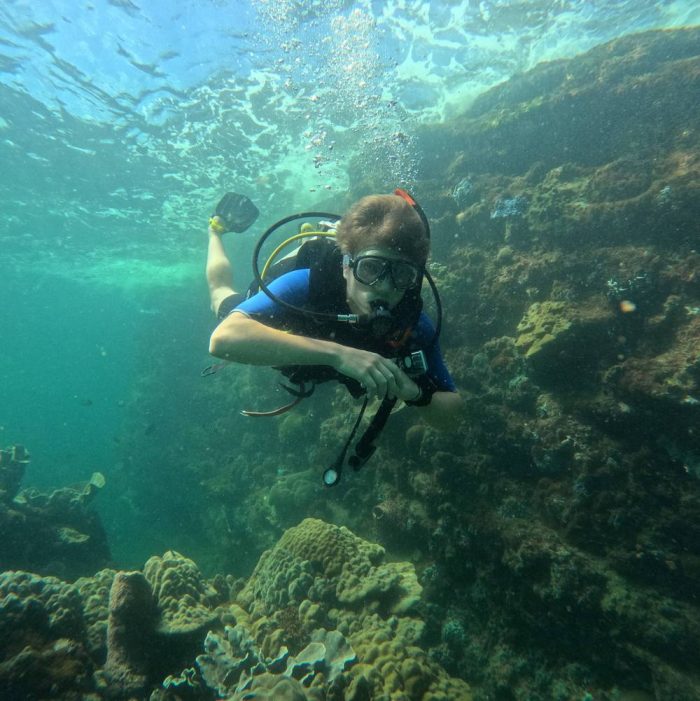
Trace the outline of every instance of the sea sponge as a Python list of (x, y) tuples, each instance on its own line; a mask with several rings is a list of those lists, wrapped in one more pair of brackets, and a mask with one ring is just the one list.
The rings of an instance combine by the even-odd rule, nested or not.
[(107, 657), (103, 673), (107, 694), (113, 697), (120, 693), (129, 696), (142, 696), (145, 692), (148, 680), (149, 651), (153, 644), (157, 613), (149, 584), (141, 572), (120, 572), (113, 579), (109, 597), (109, 614), (107, 636)]

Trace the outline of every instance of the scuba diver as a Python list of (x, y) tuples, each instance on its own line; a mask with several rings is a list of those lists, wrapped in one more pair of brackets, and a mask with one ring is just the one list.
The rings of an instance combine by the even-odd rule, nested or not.
[[(430, 245), (429, 223), (420, 207), (405, 190), (396, 190), (394, 194), (369, 195), (352, 205), (343, 218), (323, 212), (310, 212), (285, 218), (265, 231), (256, 249), (253, 266), (257, 278), (245, 295), (234, 290), (230, 265), (221, 237), (228, 231), (245, 231), (259, 212), (248, 198), (228, 192), (210, 219), (206, 273), (212, 309), (220, 321), (210, 339), (210, 354), (226, 361), (279, 368), (297, 388), (285, 387), (297, 400), (273, 412), (243, 412), (254, 416), (279, 414), (311, 393), (315, 384), (333, 379), (343, 383), (355, 398), (364, 397), (363, 407), (338, 461), (323, 474), (327, 487), (338, 482), (345, 455), (369, 400), (375, 397), (383, 402), (349, 462), (357, 470), (374, 452), (373, 442), (398, 400), (417, 408), (427, 423), (438, 429), (454, 429), (463, 403), (442, 357), (438, 342), (440, 318), (435, 328), (422, 309), (421, 291), (425, 278), (430, 282), (440, 315), (439, 295), (426, 268)], [(310, 215), (326, 215), (331, 221), (303, 225), (297, 237), (311, 236), (295, 254), (272, 266), (281, 268), (271, 280), (259, 272), (257, 258), (264, 238), (282, 225)]]

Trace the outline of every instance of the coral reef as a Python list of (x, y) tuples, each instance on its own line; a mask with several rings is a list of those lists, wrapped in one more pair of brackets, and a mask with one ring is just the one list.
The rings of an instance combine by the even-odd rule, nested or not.
[(305, 598), (321, 600), (336, 606), (347, 606), (374, 601), (386, 611), (392, 613), (405, 613), (419, 601), (421, 588), (410, 565), (383, 562), (385, 553), (382, 547), (360, 539), (345, 528), (332, 526), (316, 519), (305, 519), (300, 525), (286, 531), (274, 549), (265, 553), (239, 596), (242, 605), (257, 614), (266, 614), (271, 608), (300, 603)]
[(87, 631), (86, 644), (91, 656), (102, 664), (106, 660), (107, 650), (107, 635), (109, 600), (112, 583), (117, 572), (108, 568), (98, 572), (92, 577), (79, 578), (74, 584), (83, 599), (83, 617)]
[(598, 304), (592, 303), (585, 305), (554, 301), (535, 302), (526, 311), (516, 330), (517, 336), (515, 344), (532, 366), (533, 371), (539, 376), (546, 375), (551, 382), (553, 375), (556, 379), (585, 375), (585, 369), (597, 365), (605, 359), (608, 340), (613, 329), (614, 316), (602, 299)]
[(250, 626), (260, 638), (262, 648), (279, 647), (285, 640), (295, 638), (295, 631), (278, 627), (282, 621), (273, 611), (281, 606), (294, 607), (298, 612), (292, 619), (294, 627), (310, 633), (319, 625), (332, 627), (345, 635), (357, 654), (358, 662), (347, 671), (349, 685), (348, 698), (380, 698), (384, 694), (389, 698), (432, 699), (471, 699), (467, 685), (450, 677), (417, 646), (424, 626), (415, 616), (420, 603), (421, 589), (413, 566), (406, 562), (386, 562), (384, 549), (355, 535), (346, 528), (336, 526), (314, 519), (306, 519), (298, 526), (287, 530), (274, 549), (263, 554), (258, 565), (237, 599), (238, 604), (251, 613)]
[(303, 699), (326, 699), (325, 689), (333, 685), (347, 667), (356, 662), (356, 655), (343, 636), (336, 631), (330, 632), (320, 628), (311, 634), (311, 643), (295, 656), (290, 657), (285, 646), (280, 649), (276, 658), (267, 660), (246, 630), (239, 624), (232, 628), (226, 627), (225, 638), (210, 632), (204, 642), (206, 653), (197, 657), (197, 666), (206, 685), (227, 698), (261, 698), (261, 689), (269, 689), (273, 699), (276, 694), (290, 694)]
[[(402, 500), (422, 498), (436, 527), (420, 549), (428, 564), (421, 577), (434, 619), (427, 622), (426, 641), (448, 669), (461, 669), (482, 698), (608, 698), (637, 693), (653, 698), (695, 699), (699, 693), (689, 651), (700, 643), (700, 613), (697, 606), (699, 485), (698, 480), (698, 311), (697, 194), (700, 189), (700, 121), (686, 90), (698, 90), (700, 29), (627, 36), (570, 60), (547, 63), (484, 94), (461, 119), (424, 133), (427, 154), (438, 140), (456, 145), (443, 190), (428, 183), (438, 215), (434, 230), (435, 249), (450, 258), (435, 276), (451, 306), (449, 363), (468, 398), (461, 439), (423, 432), (412, 466), (424, 475), (399, 485)], [(385, 453), (384, 474), (406, 470)], [(596, 112), (595, 130), (583, 117)], [(470, 186), (467, 198), (459, 188), (466, 179)]]
[(85, 633), (81, 598), (75, 587), (52, 577), (42, 577), (26, 572), (0, 572), (0, 697), (10, 699), (24, 699), (54, 696), (70, 692), (88, 691), (92, 685), (93, 664), (83, 644)]
[[(501, 699), (505, 701), (631, 698), (688, 701), (699, 698), (696, 651), (700, 646), (700, 617), (697, 594), (700, 577), (700, 254), (697, 247), (700, 216), (700, 29), (688, 28), (623, 37), (569, 60), (551, 61), (513, 78), (479, 97), (465, 114), (439, 125), (423, 125), (419, 138), (425, 177), (414, 189), (432, 222), (432, 272), (443, 297), (445, 323), (440, 345), (466, 401), (459, 429), (444, 434), (420, 423), (418, 410), (395, 411), (371, 463), (325, 492), (319, 476), (349, 432), (359, 406), (340, 390), (320, 391), (292, 415), (249, 426), (234, 416), (241, 406), (276, 406), (274, 380), (253, 368), (235, 368), (204, 388), (184, 376), (173, 390), (171, 360), (151, 357), (139, 383), (119, 487), (129, 508), (146, 525), (158, 517), (171, 548), (190, 553), (206, 572), (252, 573), (248, 580), (206, 580), (185, 564), (181, 580), (166, 570), (149, 580), (162, 614), (153, 630), (161, 666), (148, 670), (148, 687), (173, 674), (158, 699), (212, 697), (193, 661), (201, 652), (207, 625), (220, 641), (228, 640), (225, 626), (245, 628), (263, 661), (275, 660), (284, 647), (298, 657), (319, 628), (342, 633), (359, 659), (337, 678), (334, 692), (348, 699), (394, 698)], [(104, 569), (96, 582), (80, 581), (86, 630), (70, 640), (83, 645), (97, 668), (107, 659), (107, 597), (115, 573)], [(307, 696), (322, 688), (320, 677), (309, 689), (276, 671), (265, 671), (240, 694)], [(15, 502), (18, 466), (3, 473), (4, 455), (0, 464), (0, 520), (20, 524), (22, 508)], [(202, 420), (194, 423), (180, 416), (162, 387), (182, 393)], [(388, 187), (369, 176), (353, 184), (352, 197)], [(155, 421), (169, 439), (154, 444), (142, 427)], [(162, 495), (165, 472), (184, 487)], [(234, 648), (224, 656), (245, 657)]]
[[(20, 572), (0, 574), (0, 690), (6, 698), (30, 698), (59, 691), (66, 698), (116, 699), (147, 698), (164, 701), (185, 698), (206, 701), (214, 694), (230, 699), (284, 698), (312, 700), (409, 699), (417, 701), (471, 700), (471, 694), (465, 682), (451, 677), (417, 645), (424, 627), (415, 612), (421, 590), (410, 563), (385, 563), (383, 548), (362, 539), (345, 529), (310, 518), (286, 532), (272, 551), (265, 553), (244, 588), (222, 578), (207, 583), (193, 562), (174, 552), (150, 559), (142, 572), (100, 571), (93, 580), (84, 578), (73, 584)], [(289, 576), (282, 575), (291, 563), (296, 565)], [(183, 660), (190, 663), (182, 672), (176, 672)], [(188, 617), (185, 602), (197, 613)], [(276, 558), (285, 551), (290, 559)], [(180, 647), (177, 657), (169, 648)]]
[(31, 456), (23, 446), (15, 445), (0, 451), (0, 530), (3, 534), (0, 544), (0, 569), (24, 569), (43, 574), (50, 574), (72, 579), (92, 572), (108, 563), (111, 557), (105, 533), (98, 515), (89, 505), (105, 481), (101, 473), (94, 473), (88, 482), (70, 487), (58, 489), (47, 495), (34, 489), (18, 490)]
[[(543, 64), (481, 95), (465, 114), (440, 126), (425, 126), (420, 140), (428, 176), (417, 190), (433, 224), (433, 275), (441, 289), (447, 322), (442, 342), (452, 372), (467, 399), (460, 431), (446, 437), (424, 427), (407, 429), (405, 451), (397, 438), (381, 454), (372, 499), (363, 499), (364, 525), (390, 549), (419, 563), (429, 614), (423, 639), (435, 660), (471, 682), (477, 698), (531, 699), (614, 698), (695, 699), (700, 693), (689, 651), (699, 644), (700, 613), (698, 609), (700, 493), (699, 374), (700, 261), (697, 248), (700, 181), (700, 117), (692, 97), (700, 87), (700, 28), (626, 36), (574, 58)], [(421, 529), (407, 523), (410, 503), (422, 504)]]
[(218, 603), (219, 593), (205, 581), (195, 563), (191, 560), (173, 551), (169, 551), (162, 557), (154, 556), (147, 561), (144, 568), (144, 574), (154, 593), (159, 613), (159, 630), (166, 635), (188, 634), (204, 631), (217, 619), (212, 609)]

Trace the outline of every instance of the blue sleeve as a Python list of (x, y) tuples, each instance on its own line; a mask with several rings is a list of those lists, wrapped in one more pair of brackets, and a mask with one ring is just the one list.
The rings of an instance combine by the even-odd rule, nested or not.
[[(438, 342), (430, 346), (434, 333), (434, 327), (426, 315), (422, 313), (412, 335), (412, 346), (424, 349), (428, 366), (428, 375), (439, 391), (457, 391), (456, 386), (444, 362)], [(285, 302), (302, 307), (308, 303), (310, 270), (300, 269), (287, 273), (272, 281), (269, 285), (270, 291)], [(283, 326), (290, 316), (289, 312), (280, 305), (272, 300), (263, 292), (259, 292), (235, 307), (233, 311), (240, 311), (263, 323), (275, 326)]]
[(415, 346), (424, 350), (428, 367), (428, 376), (434, 383), (439, 391), (444, 391), (457, 392), (457, 388), (446, 366), (440, 350), (439, 342), (430, 345), (434, 335), (434, 327), (425, 313), (421, 313), (417, 324), (414, 330), (412, 341)]
[[(309, 290), (309, 269), (297, 269), (284, 274), (272, 281), (268, 286), (272, 293), (284, 301), (296, 306), (305, 306), (308, 300)], [(289, 312), (262, 291), (255, 294), (238, 305), (233, 311), (240, 311), (264, 323), (271, 323), (278, 325), (289, 317)]]

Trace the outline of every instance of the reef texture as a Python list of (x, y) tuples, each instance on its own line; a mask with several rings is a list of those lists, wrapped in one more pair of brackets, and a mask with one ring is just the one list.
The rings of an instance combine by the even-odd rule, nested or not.
[[(470, 681), (476, 699), (700, 699), (696, 649), (700, 649), (700, 245), (700, 29), (690, 28), (624, 37), (570, 60), (546, 63), (487, 92), (459, 120), (423, 129), (420, 144), (428, 179), (414, 188), (432, 221), (433, 272), (442, 296), (445, 318), (441, 346), (466, 403), (460, 429), (447, 435), (410, 421), (408, 410), (392, 417), (380, 452), (359, 476), (349, 475), (335, 494), (338, 520), (418, 563), (427, 615), (421, 643), (448, 671)], [(335, 450), (353, 415), (347, 403), (336, 401), (337, 413), (321, 423), (321, 444)], [(357, 194), (385, 186), (367, 180)]]
[[(424, 640), (438, 660), (474, 684), (476, 698), (523, 699), (625, 698), (626, 693), (644, 699), (700, 699), (697, 659), (700, 633), (700, 243), (700, 30), (692, 28), (624, 37), (570, 60), (546, 63), (482, 95), (463, 118), (423, 133), (423, 148), (434, 175), (423, 205), (434, 218), (435, 275), (446, 307), (443, 345), (467, 404), (461, 430), (448, 437), (425, 428), (406, 433), (406, 453), (384, 452), (375, 515), (381, 542), (401, 543), (427, 564), (421, 577), (434, 619)], [(420, 517), (408, 505), (418, 502), (424, 507)]]
[[(2, 698), (135, 699), (165, 700), (226, 698), (231, 699), (292, 699), (352, 701), (367, 699), (442, 701), (469, 701), (472, 697), (466, 682), (451, 677), (417, 645), (424, 626), (415, 613), (421, 592), (412, 564), (385, 562), (383, 548), (357, 537), (346, 529), (311, 518), (284, 533), (278, 544), (263, 556), (247, 583), (219, 577), (207, 582), (192, 561), (172, 551), (148, 561), (143, 571), (117, 572), (106, 570), (72, 584), (19, 571), (0, 574), (0, 692)], [(190, 608), (197, 613), (193, 620), (185, 610)]]
[(43, 577), (22, 571), (0, 572), (0, 698), (9, 699), (55, 698), (68, 693), (78, 694), (91, 688), (92, 682), (93, 664), (84, 645), (86, 635), (81, 598), (74, 586), (53, 577)]
[(149, 656), (153, 643), (153, 622), (155, 618), (155, 606), (149, 585), (142, 572), (117, 572), (112, 582), (108, 605), (107, 646), (107, 656), (103, 672), (108, 690), (112, 691), (113, 696), (122, 697), (143, 696), (146, 690)]
[[(185, 559), (168, 552), (146, 573), (157, 609), (145, 682), (154, 699), (211, 698), (219, 687), (233, 698), (426, 699), (541, 701), (694, 701), (699, 698), (700, 610), (700, 109), (700, 29), (690, 28), (623, 37), (569, 60), (545, 63), (483, 94), (464, 115), (446, 124), (424, 127), (418, 138), (426, 178), (412, 189), (432, 221), (432, 271), (444, 304), (443, 351), (466, 401), (459, 429), (442, 434), (421, 423), (419, 409), (395, 411), (372, 460), (358, 473), (347, 470), (337, 488), (323, 489), (320, 476), (348, 436), (359, 407), (342, 393), (321, 388), (291, 414), (250, 425), (234, 416), (241, 407), (266, 409), (280, 404), (272, 377), (255, 368), (235, 369), (204, 385), (181, 374), (173, 386), (171, 357), (158, 359), (147, 349), (118, 487), (128, 498), (131, 517), (148, 534), (155, 515), (166, 518), (172, 544), (210, 571), (253, 573), (246, 581), (220, 576), (206, 582)], [(92, 682), (108, 656), (109, 590), (116, 573), (104, 569), (94, 581), (80, 580), (73, 585), (84, 603), (79, 631), (55, 629), (44, 597), (25, 588), (9, 602), (21, 632), (3, 638), (2, 683), (27, 684), (16, 657), (29, 649), (36, 665), (62, 654), (78, 672), (55, 683), (76, 693), (119, 694)], [(305, 685), (285, 667), (290, 657), (305, 657), (317, 631), (338, 632), (356, 657), (327, 685), (329, 656), (311, 648), (322, 669)], [(12, 519), (17, 478), (11, 470), (0, 479), (2, 519)], [(348, 198), (391, 188), (366, 176)], [(153, 421), (167, 428), (167, 441), (143, 433)], [(242, 682), (241, 673), (259, 665), (266, 670)], [(217, 615), (207, 644), (204, 621)], [(181, 488), (164, 492), (164, 474)], [(48, 593), (60, 584), (35, 578)]]
[(160, 616), (159, 628), (163, 633), (171, 635), (186, 635), (207, 629), (216, 619), (216, 615), (211, 612), (217, 602), (219, 595), (215, 589), (206, 583), (194, 562), (174, 551), (167, 551), (163, 557), (153, 557), (148, 560), (144, 568), (144, 573), (155, 594)]
[(265, 553), (237, 600), (251, 617), (245, 621), (260, 638), (262, 650), (273, 650), (282, 643), (294, 650), (300, 646), (299, 636), (319, 626), (337, 630), (345, 636), (357, 654), (358, 662), (347, 674), (351, 687), (366, 689), (367, 698), (446, 699), (470, 699), (471, 695), (466, 684), (451, 678), (416, 645), (424, 626), (417, 614), (421, 591), (413, 565), (405, 562), (385, 562), (385, 549), (357, 537), (346, 528), (331, 525), (316, 519), (305, 519), (300, 525), (286, 531), (275, 548)]
[(15, 445), (0, 451), (0, 570), (24, 569), (39, 573), (60, 576), (70, 579), (86, 574), (91, 574), (110, 561), (110, 552), (104, 530), (97, 514), (90, 506), (90, 502), (104, 483), (104, 477), (96, 471), (87, 483), (59, 489), (47, 495), (31, 488), (20, 491), (20, 485), (31, 456), (22, 445)]

